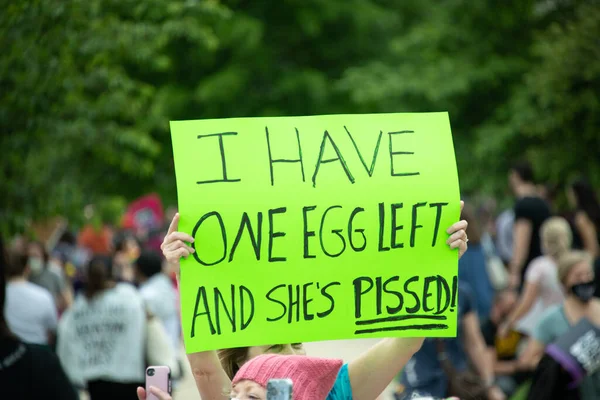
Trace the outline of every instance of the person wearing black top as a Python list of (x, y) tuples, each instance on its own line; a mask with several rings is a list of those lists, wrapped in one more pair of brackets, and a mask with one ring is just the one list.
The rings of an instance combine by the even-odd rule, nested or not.
[[(8, 261), (4, 249), (2, 240), (0, 237), (0, 386), (3, 399), (35, 400), (39, 399), (50, 400), (78, 400), (79, 397), (64, 372), (57, 357), (48, 346), (30, 344), (22, 342), (12, 334), (4, 317), (4, 310), (6, 287), (5, 269)], [(10, 257), (19, 257), (18, 254)]]
[(541, 359), (534, 373), (531, 386), (527, 395), (527, 400), (581, 400), (581, 395), (577, 389), (569, 389), (569, 382), (572, 380), (570, 374), (555, 360), (547, 354), (544, 354)]
[(510, 284), (513, 289), (519, 289), (523, 282), (527, 266), (533, 259), (542, 255), (540, 235), (540, 228), (544, 221), (552, 215), (547, 202), (542, 199), (534, 182), (533, 171), (529, 163), (524, 162), (516, 164), (511, 168), (509, 176), (509, 184), (517, 199), (514, 208), (515, 218), (513, 228), (513, 256), (509, 265), (510, 279)]
[(567, 190), (567, 195), (570, 204), (575, 210), (573, 221), (576, 235), (580, 238), (581, 244), (581, 248), (589, 253), (594, 259), (600, 257), (600, 203), (593, 187), (586, 179), (581, 178), (573, 182)]
[(572, 220), (574, 239), (578, 239), (578, 243), (574, 242), (574, 248), (583, 249), (590, 253), (595, 260), (594, 270), (595, 270), (596, 289), (595, 296), (600, 298), (600, 202), (593, 186), (584, 178), (577, 179), (568, 187), (567, 194), (570, 204), (575, 210)]

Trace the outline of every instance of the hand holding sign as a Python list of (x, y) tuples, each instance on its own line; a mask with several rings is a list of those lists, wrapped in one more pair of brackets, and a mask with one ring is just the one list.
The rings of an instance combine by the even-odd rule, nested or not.
[(161, 245), (161, 249), (167, 261), (174, 267), (176, 267), (176, 272), (179, 273), (179, 264), (181, 258), (185, 258), (194, 253), (195, 249), (187, 245), (186, 242), (190, 243), (194, 243), (194, 238), (187, 234), (177, 231), (180, 215), (176, 213), (170, 225), (167, 233)]
[[(467, 246), (468, 239), (466, 231), (468, 224), (467, 220), (462, 220), (455, 223), (447, 229), (447, 232), (450, 236), (446, 242), (451, 247), (449, 248), (453, 249), (459, 248), (459, 259), (467, 251), (468, 245)], [(460, 204), (461, 214), (464, 207), (464, 201), (461, 200)]]

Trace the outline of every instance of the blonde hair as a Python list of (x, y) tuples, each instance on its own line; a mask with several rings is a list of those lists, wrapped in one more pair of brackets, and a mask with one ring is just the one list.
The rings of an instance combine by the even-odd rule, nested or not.
[(569, 224), (563, 217), (552, 217), (545, 222), (541, 227), (541, 239), (544, 252), (554, 259), (557, 260), (571, 249), (572, 241), (572, 232)]
[(559, 259), (558, 264), (558, 277), (563, 286), (566, 286), (566, 280), (573, 267), (581, 263), (587, 263), (591, 265), (592, 258), (587, 252), (583, 251), (570, 251), (565, 254)]
[(232, 380), (239, 369), (243, 363), (247, 360), (248, 354), (248, 347), (242, 347), (240, 348), (236, 348), (222, 349), (217, 351), (221, 365), (224, 370), (230, 379)]

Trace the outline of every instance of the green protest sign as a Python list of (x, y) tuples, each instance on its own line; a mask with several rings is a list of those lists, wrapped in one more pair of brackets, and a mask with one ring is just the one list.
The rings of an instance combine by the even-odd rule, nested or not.
[(181, 262), (181, 287), (182, 323), (187, 351), (334, 339), (397, 336), (452, 336), (456, 335), (457, 289), (457, 253), (446, 246), (446, 229), (460, 218), (459, 189), (448, 113), (415, 113), (179, 121), (171, 123), (180, 216), (179, 230), (193, 235), (196, 253)]

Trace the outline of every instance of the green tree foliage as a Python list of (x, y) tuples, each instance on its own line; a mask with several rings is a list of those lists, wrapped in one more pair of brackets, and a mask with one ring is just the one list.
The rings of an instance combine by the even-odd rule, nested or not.
[[(470, 193), (481, 191), (504, 192), (508, 166), (517, 159), (528, 158), (533, 162), (540, 178), (556, 180), (569, 172), (592, 171), (596, 183), (600, 185), (598, 103), (599, 33), (600, 9), (597, 2), (477, 1), (448, 0), (442, 3), (433, 1), (419, 1), (419, 7), (412, 8), (411, 23), (400, 25), (389, 41), (389, 49), (385, 56), (347, 70), (342, 85), (362, 111), (426, 111), (449, 110), (451, 119), (462, 189)], [(581, 155), (589, 156), (585, 164), (581, 162)]]
[(3, 177), (0, 183), (0, 220), (5, 231), (19, 229), (30, 219), (43, 218), (57, 213), (79, 217), (84, 204), (100, 201), (116, 194), (130, 198), (152, 189), (157, 189), (156, 184), (172, 179), (172, 169), (165, 137), (168, 130), (169, 108), (180, 87), (185, 87), (203, 53), (213, 51), (218, 41), (213, 28), (228, 15), (228, 11), (215, 2), (102, 0), (81, 0), (59, 1), (36, 0), (10, 3), (0, 16), (0, 47), (4, 50), (0, 62), (0, 119), (2, 158), (0, 162)]
[(589, 2), (581, 5), (573, 10), (573, 16), (563, 21), (553, 21), (546, 30), (540, 33), (532, 44), (532, 54), (534, 58), (529, 69), (517, 85), (510, 98), (479, 131), (475, 148), (478, 164), (485, 170), (494, 170), (506, 168), (505, 157), (496, 157), (500, 150), (512, 158), (525, 155), (533, 162), (541, 179), (556, 183), (564, 182), (578, 174), (584, 174), (600, 188), (600, 2)]
[(130, 199), (149, 191), (159, 191), (168, 203), (175, 202), (175, 187), (168, 121), (176, 119), (366, 112), (450, 111), (462, 187), (469, 191), (502, 189), (508, 160), (528, 155), (545, 178), (557, 180), (578, 169), (585, 169), (599, 184), (598, 148), (599, 2), (512, 0), (502, 2), (451, 0), (289, 0), (276, 1), (210, 0), (32, 0), (7, 3), (0, 15), (0, 127), (1, 131), (0, 230), (17, 231), (29, 220), (59, 213), (71, 217), (80, 215), (83, 204), (115, 201), (115, 196)]

